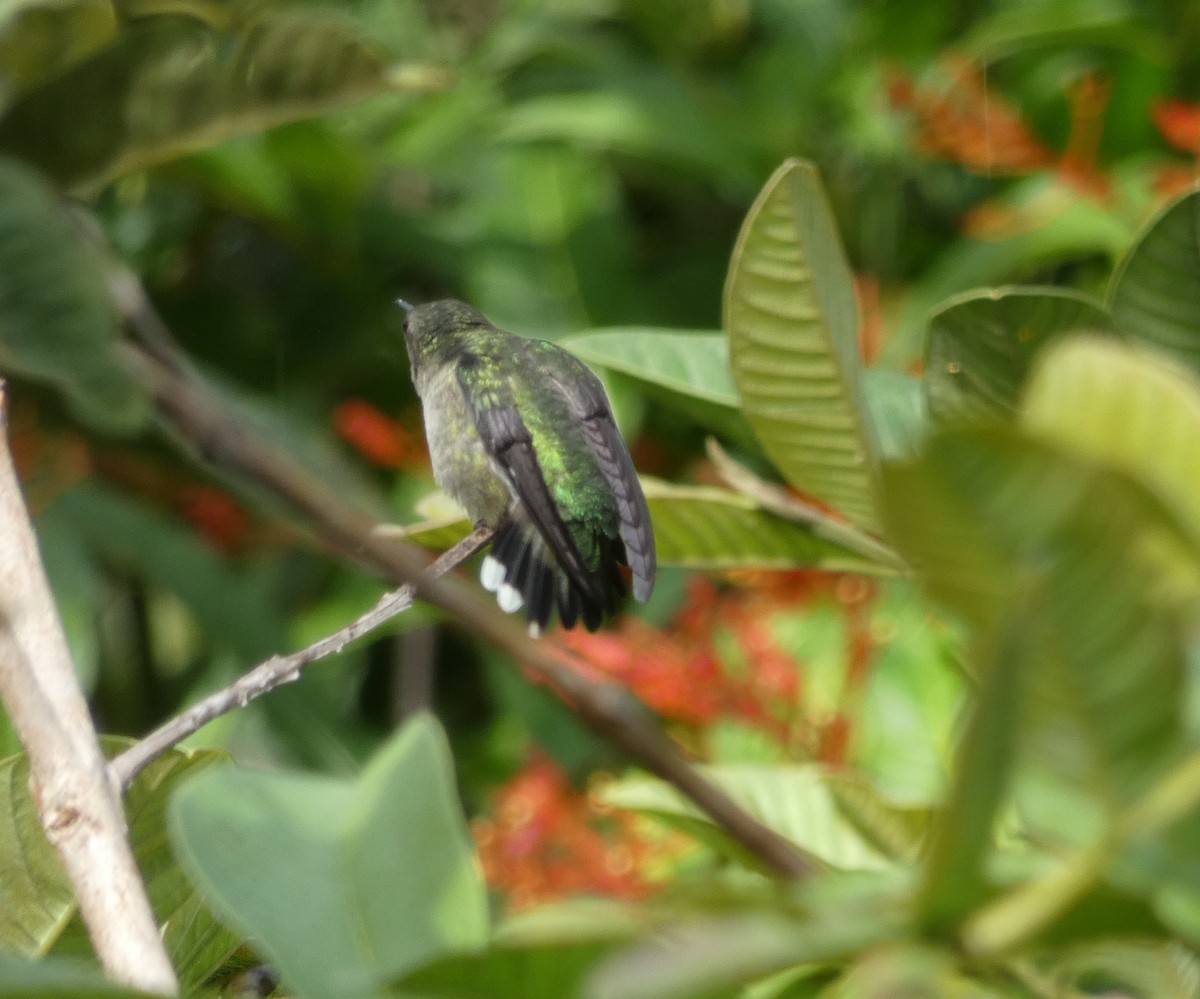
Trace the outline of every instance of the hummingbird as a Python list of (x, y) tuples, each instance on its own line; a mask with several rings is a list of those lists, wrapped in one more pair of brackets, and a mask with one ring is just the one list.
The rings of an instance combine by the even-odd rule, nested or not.
[(492, 548), (481, 565), (480, 580), (508, 614), (525, 607), (530, 634), (541, 634), (556, 611), (567, 630), (580, 621), (592, 632), (614, 611), (626, 591), (620, 565), (629, 566), (634, 598), (645, 603), (653, 589), (657, 555), (648, 507), (629, 452), (618, 429), (603, 384), (579, 359), (551, 342), (526, 338), (496, 327), (480, 310), (460, 301), (447, 299), (416, 306), (397, 300), (405, 314), (404, 333), (414, 384), (420, 398), (434, 476), (441, 488), (464, 508), (477, 525), (494, 530)]

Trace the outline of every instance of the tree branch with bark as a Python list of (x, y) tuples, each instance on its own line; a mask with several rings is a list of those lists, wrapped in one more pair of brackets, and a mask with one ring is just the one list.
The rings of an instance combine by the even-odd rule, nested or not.
[(41, 561), (34, 532), (20, 491), (8, 443), (3, 386), (0, 382), (0, 696), (29, 758), (33, 796), (45, 834), (64, 864), (99, 961), (112, 981), (153, 993), (175, 996), (179, 987), (129, 844), (119, 794), (110, 779)]

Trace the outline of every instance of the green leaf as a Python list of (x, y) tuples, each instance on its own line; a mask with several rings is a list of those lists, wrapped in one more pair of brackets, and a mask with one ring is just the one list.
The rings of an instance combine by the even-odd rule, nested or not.
[(103, 262), (84, 244), (64, 208), (41, 178), (18, 163), (0, 157), (0, 371), (48, 382), (63, 390), (82, 418), (106, 429), (128, 431), (140, 425), (148, 411), (148, 403), (113, 349), (120, 332), (108, 299)]
[(1118, 327), (1131, 338), (1144, 341), (1172, 354), (1195, 370), (1200, 370), (1200, 191), (1192, 191), (1171, 203), (1152, 220), (1114, 273), (1109, 294), (1110, 309)]
[(752, 500), (732, 491), (709, 487), (672, 485), (648, 478), (643, 483), (654, 527), (660, 564), (699, 569), (726, 569), (741, 568), (788, 569), (816, 567), (837, 571), (879, 573), (881, 565), (815, 536), (808, 528), (760, 509)]
[[(887, 571), (886, 567), (817, 536), (804, 526), (760, 509), (752, 499), (741, 494), (717, 487), (676, 485), (645, 476), (642, 483), (651, 514), (660, 564), (701, 570), (822, 568), (827, 570), (872, 573)], [(404, 540), (439, 550), (449, 547), (467, 535), (471, 527), (465, 519), (449, 521), (439, 518), (405, 529)]]
[(740, 399), (729, 368), (729, 343), (721, 331), (692, 331), (630, 327), (602, 329), (563, 339), (559, 343), (585, 362), (619, 372), (642, 382), (733, 409), (740, 405)]
[(31, 957), (40, 957), (47, 952), (74, 912), (74, 893), (56, 852), (45, 838), (29, 789), (29, 766), (25, 755), (0, 760), (0, 948)]
[(1021, 423), (1036, 436), (1101, 466), (1125, 473), (1153, 492), (1192, 533), (1200, 540), (1200, 461), (1195, 460), (1200, 433), (1200, 375), (1149, 349), (1092, 337), (1076, 337), (1053, 347), (1037, 364), (1021, 408)]
[(896, 461), (911, 458), (918, 452), (929, 430), (930, 420), (922, 379), (882, 369), (871, 369), (863, 372), (864, 399), (877, 435), (881, 457), (885, 460)]
[(404, 979), (397, 987), (401, 994), (419, 996), (423, 999), (511, 999), (516, 996), (526, 999), (558, 999), (579, 994), (580, 985), (599, 959), (613, 949), (612, 943), (578, 943), (564, 945), (535, 947), (525, 946), (494, 947), (482, 955), (462, 955), (439, 961)]
[[(833, 866), (848, 870), (886, 870), (892, 865), (839, 810), (835, 794), (830, 789), (825, 771), (815, 766), (771, 766), (726, 764), (701, 767), (705, 774), (759, 820), (812, 855)], [(700, 832), (710, 844), (725, 844), (724, 836), (716, 828), (704, 829), (711, 822), (671, 786), (650, 777), (629, 777), (606, 787), (602, 795), (609, 805), (653, 815), (692, 832)], [(740, 857), (740, 850), (734, 846), (726, 851)]]
[(52, 78), (108, 42), (115, 35), (117, 28), (116, 12), (110, 0), (8, 0), (0, 10), (0, 72), (3, 76), (4, 88), (0, 95), (0, 108), (7, 105), (15, 95), (46, 79)]
[[(130, 840), (172, 961), (186, 988), (202, 983), (241, 942), (212, 918), (175, 862), (166, 835), (164, 811), (167, 800), (179, 782), (228, 757), (223, 753), (209, 750), (188, 752), (172, 750), (154, 761), (135, 781), (125, 800)], [(32, 957), (45, 955), (52, 947), (69, 955), (91, 955), (90, 941), (76, 911), (73, 891), (57, 855), (45, 838), (28, 788), (29, 768), (24, 754), (0, 762), (0, 827), (0, 947)], [(129, 740), (105, 740), (107, 750), (126, 747)]]
[(487, 938), (487, 900), (455, 792), (452, 761), (442, 733), (431, 717), (418, 717), (399, 732), (354, 783), (312, 776), (258, 773), (230, 768), (204, 775), (178, 792), (170, 812), (172, 839), (201, 891), (227, 922), (255, 940), (294, 990), (312, 999), (351, 999), (376, 995), (385, 982), (446, 953), (481, 947)]
[(722, 332), (653, 329), (630, 327), (598, 330), (561, 340), (560, 344), (590, 365), (604, 368), (634, 380), (651, 396), (694, 419), (707, 428), (748, 447), (757, 448), (756, 438), (741, 413), (741, 402), (729, 368), (728, 341)]
[(769, 456), (790, 484), (826, 502), (868, 531), (879, 529), (872, 487), (877, 449), (861, 396), (858, 327), (853, 280), (814, 166), (789, 159), (768, 182), (744, 222), (735, 247), (725, 289), (724, 312), (734, 378), (743, 401), (744, 413)]
[(996, 817), (1008, 791), (1020, 733), (1021, 706), (1024, 699), (1029, 655), (1027, 632), (1032, 626), (1018, 604), (1009, 620), (1002, 622), (990, 639), (981, 667), (981, 682), (956, 760), (954, 781), (948, 805), (933, 824), (924, 880), (918, 901), (919, 921), (934, 933), (947, 931), (990, 894), (984, 865), (993, 847)]
[(1013, 232), (1004, 239), (963, 239), (951, 244), (908, 292), (899, 322), (885, 345), (879, 363), (893, 370), (907, 370), (921, 355), (927, 338), (928, 317), (951, 297), (979, 288), (1006, 284), (1057, 265), (1102, 257), (1116, 263), (1127, 250), (1134, 233), (1112, 204), (1081, 196), (1074, 187), (1064, 184), (1051, 172), (1040, 172), (1013, 183), (997, 206), (1013, 214)]
[(985, 985), (968, 980), (958, 971), (956, 957), (950, 952), (922, 946), (896, 944), (867, 951), (858, 956), (854, 964), (829, 992), (838, 999), (893, 999), (900, 996), (920, 997), (924, 999), (1024, 999), (1030, 994), (1022, 989), (1001, 992), (991, 979)]
[(603, 960), (588, 980), (581, 995), (587, 999), (682, 999), (693, 996), (729, 995), (728, 990), (751, 983), (797, 965), (836, 960), (878, 942), (887, 932), (880, 919), (856, 914), (852, 917), (806, 923), (767, 913), (733, 915), (664, 928), (649, 941), (633, 945)]
[(184, 990), (198, 987), (217, 971), (242, 942), (241, 938), (216, 920), (180, 867), (170, 843), (167, 826), (168, 803), (182, 783), (230, 758), (225, 752), (214, 750), (173, 750), (156, 759), (137, 778), (126, 795), (125, 805), (131, 843), (145, 882), (148, 895), (161, 927), (161, 935)]
[(66, 959), (48, 959), (35, 962), (26, 960), (14, 955), (0, 952), (0, 994), (9, 999), (140, 999), (144, 999), (145, 994), (120, 987), (108, 982), (98, 967)]
[(1195, 955), (1178, 945), (1149, 940), (1141, 941), (1109, 939), (1079, 946), (1066, 953), (1054, 971), (1057, 979), (1077, 984), (1087, 982), (1093, 990), (1098, 982), (1108, 991), (1129, 991), (1136, 995), (1161, 999), (1193, 999), (1200, 984), (1200, 964)]
[(1087, 2), (1047, 5), (1033, 4), (999, 8), (980, 19), (956, 43), (956, 47), (970, 58), (986, 64), (1029, 50), (1073, 46), (1118, 47), (1148, 54), (1159, 51), (1167, 42), (1147, 27), (1147, 22), (1137, 4), (1122, 0), (1091, 0)]
[(941, 423), (988, 418), (1011, 419), (1034, 355), (1052, 341), (1072, 331), (1113, 331), (1113, 322), (1103, 305), (1079, 293), (1049, 288), (1003, 288), (961, 295), (946, 304), (930, 317), (924, 380), (931, 415)]
[(35, 163), (65, 186), (95, 190), (123, 173), (146, 168), (235, 137), (348, 106), (394, 85), (387, 59), (344, 19), (301, 7), (272, 6), (257, 8), (250, 4), (224, 12), (223, 24), (208, 23), (185, 12), (136, 19), (126, 25), (112, 45), (17, 101), (0, 123), (0, 149)]
[(890, 522), (897, 542), (938, 597), (974, 619), (986, 635), (1020, 603), (1029, 624), (1034, 681), (1025, 712), (1028, 729), (1021, 745), (1023, 754), (1073, 785), (1090, 789), (1096, 802), (1109, 809), (1140, 791), (1177, 752), (1181, 728), (1183, 657), (1190, 607), (1199, 591), (1200, 552), (1153, 496), (1125, 478), (1083, 465), (1067, 454), (999, 427), (945, 432), (933, 436), (919, 465), (889, 469), (885, 477)]
[(932, 813), (929, 809), (900, 806), (890, 801), (870, 782), (860, 775), (848, 771), (825, 773), (824, 781), (841, 816), (851, 823), (870, 845), (884, 857), (905, 862), (915, 860), (927, 836)]

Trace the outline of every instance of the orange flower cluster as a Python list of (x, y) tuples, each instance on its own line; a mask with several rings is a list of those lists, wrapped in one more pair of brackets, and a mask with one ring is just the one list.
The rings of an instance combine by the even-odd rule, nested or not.
[[(807, 571), (730, 573), (724, 586), (705, 576), (694, 579), (683, 610), (667, 629), (657, 629), (637, 619), (624, 618), (616, 628), (595, 634), (563, 632), (556, 639), (583, 658), (588, 676), (620, 681), (669, 722), (688, 743), (702, 753), (708, 725), (730, 719), (760, 731), (793, 756), (844, 764), (853, 735), (854, 700), (864, 688), (874, 647), (866, 622), (876, 585), (862, 578)], [(681, 838), (649, 841), (634, 818), (600, 808), (593, 797), (575, 790), (550, 760), (536, 755), (527, 767), (499, 792), (489, 815), (472, 825), (489, 883), (516, 909), (584, 893), (632, 900), (655, 890), (646, 870), (677, 863), (688, 842)], [(782, 648), (772, 632), (772, 622), (779, 614), (795, 614), (817, 598), (840, 603), (847, 621), (845, 701), (832, 717), (809, 718), (804, 705), (804, 665)]]
[(961, 59), (949, 58), (944, 66), (948, 80), (945, 88), (918, 90), (911, 77), (902, 72), (893, 72), (889, 87), (889, 97), (893, 107), (910, 112), (916, 122), (916, 147), (927, 156), (961, 164), (971, 170), (991, 176), (1028, 174), (1047, 167), (1053, 163), (1053, 155), (1027, 125), (1019, 111), (1001, 95), (988, 86), (983, 68)]
[(561, 770), (544, 755), (535, 754), (526, 767), (499, 791), (487, 817), (476, 819), (471, 825), (488, 884), (503, 894), (510, 911), (585, 894), (628, 900), (646, 897), (657, 887), (646, 873), (657, 864), (667, 863), (682, 848), (680, 839), (651, 839), (641, 833), (633, 816), (607, 809), (592, 795), (573, 788)]
[[(733, 720), (762, 731), (784, 749), (832, 763), (842, 762), (851, 731), (844, 719), (809, 719), (804, 710), (804, 666), (779, 645), (770, 627), (775, 616), (794, 612), (819, 595), (831, 596), (844, 606), (848, 619), (847, 686), (852, 690), (863, 685), (873, 648), (866, 622), (866, 609), (874, 592), (873, 585), (856, 577), (840, 577), (813, 571), (786, 573), (742, 573), (739, 586), (721, 587), (707, 577), (694, 579), (685, 608), (670, 628), (660, 631), (636, 619), (623, 619), (615, 630), (595, 634), (564, 632), (558, 640), (589, 662), (597, 673), (625, 684), (660, 715), (702, 737), (704, 727), (720, 720)], [(842, 733), (831, 741), (823, 731), (832, 725)]]

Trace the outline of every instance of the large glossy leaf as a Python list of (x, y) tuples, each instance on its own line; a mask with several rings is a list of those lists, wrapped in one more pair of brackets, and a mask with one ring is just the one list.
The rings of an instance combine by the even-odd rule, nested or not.
[(724, 321), (730, 344), (730, 359), (746, 417), (770, 457), (790, 484), (828, 503), (862, 527), (878, 530), (873, 484), (877, 448), (861, 395), (857, 315), (852, 277), (815, 169), (811, 164), (790, 159), (771, 177), (745, 220), (734, 251), (725, 290)]
[(1193, 533), (1200, 539), (1200, 376), (1154, 351), (1098, 338), (1074, 338), (1053, 347), (1036, 367), (1021, 407), (1021, 421), (1033, 434), (1101, 465), (1127, 473), (1156, 494)]
[(1200, 370), (1200, 191), (1191, 191), (1164, 208), (1151, 222), (1115, 272), (1109, 294), (1110, 308), (1118, 327), (1131, 338), (1146, 341), (1174, 355), (1196, 370)]
[(16, 102), (0, 122), (0, 150), (29, 159), (65, 185), (93, 190), (121, 173), (142, 169), (230, 138), (347, 106), (394, 85), (386, 58), (346, 21), (298, 7), (232, 7), (212, 24), (183, 12), (136, 19), (125, 26), (113, 44)]
[(1050, 342), (1072, 331), (1111, 331), (1114, 323), (1102, 304), (1078, 293), (1050, 288), (1011, 287), (971, 293), (953, 299), (930, 317), (924, 380), (931, 416), (942, 422), (989, 418), (1010, 419), (1034, 355)]
[(0, 371), (48, 382), (65, 391), (71, 403), (84, 418), (103, 427), (126, 430), (138, 426), (149, 406), (112, 349), (120, 331), (108, 300), (103, 262), (81, 241), (68, 215), (44, 181), (29, 169), (0, 156)]
[(435, 721), (423, 716), (408, 723), (353, 783), (312, 776), (258, 773), (230, 768), (207, 774), (179, 790), (170, 814), (173, 841), (202, 892), (225, 919), (257, 942), (296, 992), (312, 999), (349, 999), (376, 995), (387, 981), (444, 954), (481, 947), (488, 937), (486, 896), (457, 799), (448, 747)]

